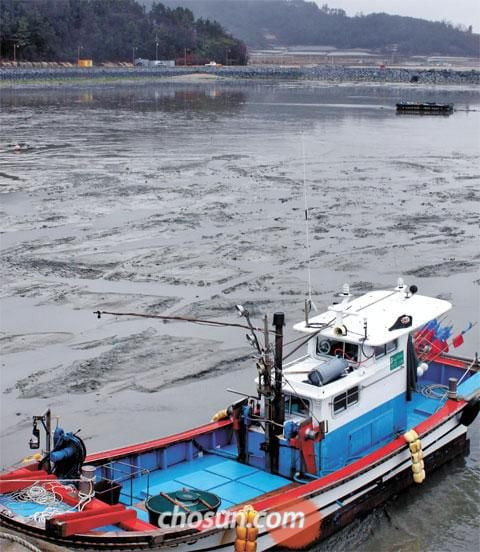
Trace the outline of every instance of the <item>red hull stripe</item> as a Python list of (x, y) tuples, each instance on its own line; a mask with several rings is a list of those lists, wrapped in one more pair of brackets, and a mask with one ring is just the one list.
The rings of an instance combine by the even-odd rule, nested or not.
[[(300, 497), (307, 497), (330, 485), (351, 477), (363, 471), (372, 465), (407, 446), (403, 436), (401, 436), (376, 451), (361, 459), (333, 473), (294, 489), (282, 493), (280, 488), (279, 494), (267, 499), (252, 503), (256, 511), (273, 510), (276, 508), (283, 508), (288, 505), (296, 502)], [(419, 436), (428, 432), (449, 418), (456, 412), (460, 411), (466, 403), (463, 401), (458, 401), (448, 400), (443, 407), (429, 418), (415, 427)], [(208, 529), (208, 525), (200, 524), (196, 527), (201, 532), (203, 528)], [(221, 524), (221, 514), (217, 519)]]
[(43, 471), (38, 472), (30, 472), (32, 475), (15, 478), (10, 475), (9, 480), (4, 480), (0, 481), (0, 493), (7, 493), (17, 491), (23, 489), (32, 485), (37, 481), (42, 482), (44, 481), (55, 480), (57, 476), (48, 474)]
[(202, 434), (214, 431), (221, 428), (227, 427), (233, 423), (229, 420), (224, 420), (209, 424), (180, 433), (172, 435), (167, 437), (115, 449), (92, 454), (86, 457), (86, 462), (91, 463), (99, 461), (106, 461), (127, 456), (133, 454), (137, 454), (147, 452), (151, 450), (159, 449), (179, 442), (192, 440)]
[(130, 531), (141, 531), (145, 532), (158, 531), (159, 527), (156, 526), (137, 518), (132, 520), (126, 520), (119, 523), (118, 525), (125, 530)]
[[(24, 467), (8, 472), (9, 473), (0, 474), (0, 481), (5, 480), (28, 478), (32, 477), (32, 470), (26, 467)], [(40, 473), (46, 473), (44, 472), (37, 472)]]
[[(402, 435), (380, 449), (357, 461), (335, 472), (303, 486), (286, 492), (279, 496), (254, 503), (254, 506), (257, 511), (265, 510), (279, 505), (309, 494), (312, 494), (324, 487), (350, 477), (364, 470), (373, 464), (395, 452), (407, 446)], [(444, 406), (437, 412), (414, 428), (420, 436), (428, 432), (438, 426), (456, 412), (460, 411), (466, 403), (463, 401), (458, 401), (448, 400)]]
[(460, 359), (448, 356), (439, 356), (434, 354), (426, 357), (425, 360), (438, 363), (443, 364), (457, 368), (466, 369), (469, 363)]

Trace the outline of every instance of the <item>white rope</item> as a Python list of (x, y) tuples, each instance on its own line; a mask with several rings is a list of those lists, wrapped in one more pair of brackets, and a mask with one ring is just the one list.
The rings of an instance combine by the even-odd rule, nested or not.
[(62, 501), (57, 499), (55, 493), (37, 484), (36, 484), (21, 490), (10, 493), (9, 497), (16, 502), (32, 502), (41, 505), (45, 505), (49, 506)]
[(21, 490), (6, 494), (7, 501), (4, 505), (13, 511), (15, 509), (13, 503), (33, 503), (46, 507), (40, 512), (24, 517), (37, 523), (45, 523), (45, 521), (57, 515), (78, 511), (82, 511), (87, 504), (91, 501), (95, 494), (93, 484), (91, 484), (88, 493), (78, 493), (79, 502), (75, 505), (70, 507), (63, 500), (62, 496), (54, 491), (58, 487), (77, 492), (77, 489), (72, 485), (66, 486), (59, 483), (49, 482), (47, 488), (35, 482), (33, 485)]
[(58, 515), (61, 515), (69, 513), (72, 513), (76, 510), (72, 509), (57, 508), (49, 506), (44, 510), (33, 514), (27, 518), (35, 522), (40, 524), (44, 524), (47, 520), (52, 518)]
[[(476, 362), (475, 358), (466, 369), (462, 376), (460, 378), (457, 382), (457, 389), (459, 388), (458, 387), (463, 381), (466, 376), (470, 371), (472, 369)], [(439, 411), (442, 406), (443, 400), (448, 397), (448, 386), (447, 389), (443, 396), (439, 399), (440, 404), (439, 405), (435, 411), (435, 413)]]
[(32, 552), (43, 552), (38, 548), (24, 539), (18, 536), (8, 533), (4, 532), (0, 532), (0, 539), (3, 539), (20, 544), (21, 545)]
[(90, 488), (88, 493), (84, 493), (78, 492), (78, 496), (80, 500), (78, 504), (78, 509), (79, 511), (83, 511), (83, 510), (87, 504), (91, 501), (95, 494), (95, 492), (92, 480), (89, 480), (89, 484)]
[(421, 394), (426, 397), (436, 399), (442, 400), (446, 396), (445, 392), (449, 393), (448, 392), (448, 386), (441, 384), (431, 384), (421, 387), (420, 390)]

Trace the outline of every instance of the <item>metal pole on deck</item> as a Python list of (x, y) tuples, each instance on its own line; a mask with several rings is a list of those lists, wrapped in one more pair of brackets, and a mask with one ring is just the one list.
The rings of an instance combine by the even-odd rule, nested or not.
[(274, 385), (274, 396), (272, 418), (274, 424), (270, 424), (272, 438), (269, 444), (271, 457), (272, 472), (278, 472), (279, 466), (279, 445), (278, 436), (281, 434), (284, 421), (284, 403), (282, 391), (283, 369), (283, 329), (285, 322), (285, 318), (284, 313), (278, 312), (273, 315), (273, 324), (275, 328), (275, 340), (274, 363), (275, 378)]
[(46, 454), (50, 454), (51, 450), (51, 432), (52, 434), (51, 427), (51, 411), (52, 410), (48, 409), (45, 414), (45, 418), (46, 440)]
[(275, 313), (273, 319), (273, 324), (275, 328), (275, 351), (274, 355), (275, 377), (275, 394), (276, 416), (275, 422), (283, 427), (284, 419), (284, 403), (282, 394), (283, 364), (282, 360), (283, 356), (283, 328), (285, 324), (285, 318), (284, 313)]
[(274, 395), (272, 381), (272, 361), (270, 352), (268, 317), (264, 315), (264, 339), (265, 343), (262, 361), (263, 368), (262, 372), (262, 376), (260, 380), (260, 393), (264, 396), (265, 419), (267, 420), (265, 428), (265, 434), (267, 447), (266, 450), (266, 467), (268, 471), (272, 473), (275, 468), (275, 452), (274, 447), (270, 444), (275, 441), (275, 427), (271, 422), (274, 416), (274, 403), (272, 400)]

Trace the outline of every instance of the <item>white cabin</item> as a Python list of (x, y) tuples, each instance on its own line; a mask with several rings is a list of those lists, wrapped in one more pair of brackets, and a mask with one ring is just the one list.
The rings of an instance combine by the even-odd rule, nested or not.
[[(318, 457), (320, 458), (319, 473), (328, 473), (406, 429), (407, 361), (409, 336), (428, 322), (442, 315), (453, 307), (447, 301), (417, 294), (415, 285), (408, 288), (400, 278), (397, 287), (391, 290), (373, 291), (352, 299), (347, 285), (339, 296), (339, 302), (332, 305), (324, 313), (295, 325), (294, 329), (313, 336), (308, 343), (308, 354), (284, 366), (285, 421), (291, 420), (299, 424), (305, 419), (311, 417), (314, 423), (322, 427), (325, 437), (319, 443)], [(416, 364), (412, 369), (416, 375)]]

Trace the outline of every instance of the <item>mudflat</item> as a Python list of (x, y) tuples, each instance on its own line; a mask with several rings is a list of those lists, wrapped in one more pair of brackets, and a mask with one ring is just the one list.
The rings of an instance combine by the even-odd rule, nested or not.
[[(7, 466), (25, 455), (32, 416), (51, 406), (67, 430), (80, 429), (90, 451), (146, 440), (207, 422), (213, 412), (235, 400), (225, 387), (254, 392), (255, 365), (243, 332), (185, 323), (110, 316), (96, 318), (94, 311), (157, 313), (236, 321), (234, 304), (243, 303), (257, 319), (282, 309), (287, 315), (287, 341), (296, 338), (289, 326), (301, 319), (307, 281), (304, 193), (307, 189), (313, 300), (325, 304), (348, 281), (354, 292), (394, 285), (398, 276), (456, 304), (451, 321), (457, 329), (478, 318), (479, 276), (480, 171), (477, 160), (480, 123), (480, 95), (475, 87), (341, 84), (283, 79), (276, 82), (188, 81), (132, 87), (113, 86), (2, 91), (0, 170), (2, 277), (1, 314), (1, 464)], [(443, 550), (470, 550), (475, 538), (475, 508), (463, 509), (464, 501), (478, 505), (472, 480), (478, 468), (478, 428), (474, 428), (476, 443), (466, 469), (450, 469), (447, 484), (437, 477), (422, 498), (422, 508), (433, 508), (448, 493), (452, 530), (435, 531), (428, 516), (419, 521), (408, 503), (395, 513), (406, 524), (415, 519), (419, 542)], [(404, 547), (411, 541), (407, 533), (400, 534), (375, 514), (359, 533), (360, 550), (383, 550), (380, 540), (386, 534)], [(450, 116), (396, 116), (395, 103), (402, 100), (453, 102), (457, 111)], [(477, 327), (467, 335), (463, 353), (472, 355), (479, 343)], [(334, 540), (336, 549), (349, 550), (349, 535)]]

